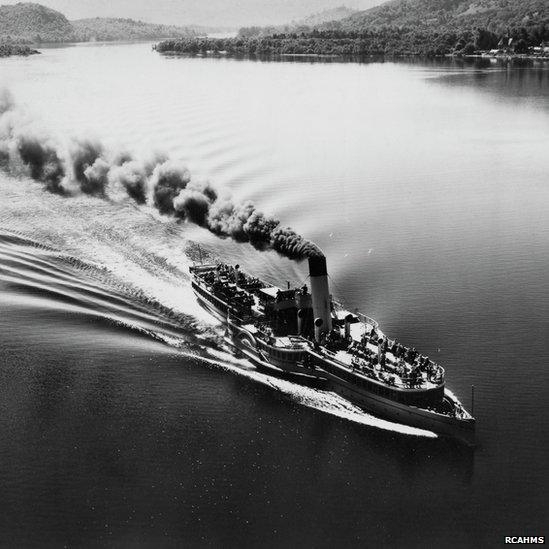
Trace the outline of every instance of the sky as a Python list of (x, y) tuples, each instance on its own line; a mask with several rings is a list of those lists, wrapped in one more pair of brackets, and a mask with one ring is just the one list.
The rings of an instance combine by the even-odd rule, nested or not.
[[(60, 11), (70, 19), (94, 17), (126, 17), (150, 22), (180, 25), (194, 24), (210, 26), (226, 26), (235, 27), (257, 25), (283, 24), (328, 9), (343, 5), (356, 9), (366, 9), (380, 3), (383, 0), (153, 0), (34, 0), (36, 2)], [(16, 4), (22, 0), (0, 0), (0, 4)]]

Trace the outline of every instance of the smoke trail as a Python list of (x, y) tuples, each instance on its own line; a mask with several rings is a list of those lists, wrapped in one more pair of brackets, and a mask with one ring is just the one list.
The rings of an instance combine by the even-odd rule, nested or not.
[(102, 146), (98, 143), (94, 143), (89, 141), (74, 141), (71, 145), (68, 156), (71, 171), (69, 180), (66, 182), (67, 186), (72, 183), (76, 183), (76, 190), (89, 195), (104, 197), (108, 180), (108, 174), (111, 167), (102, 156), (103, 152)]
[(63, 166), (55, 148), (46, 143), (39, 141), (37, 137), (31, 136), (21, 136), (18, 141), (17, 148), (21, 159), (28, 167), (32, 178), (45, 184), (45, 188), (49, 191), (58, 194), (65, 194), (61, 184), (65, 176), (65, 172)]
[(290, 259), (299, 260), (323, 254), (318, 247), (289, 228), (281, 226), (280, 221), (259, 211), (251, 201), (235, 202), (227, 192), (221, 193), (207, 181), (193, 180), (188, 169), (180, 163), (160, 154), (146, 160), (135, 158), (127, 152), (108, 151), (99, 143), (87, 140), (73, 140), (68, 147), (62, 147), (49, 137), (37, 133), (16, 108), (10, 93), (0, 90), (0, 168), (14, 176), (25, 175), (42, 184), (45, 190), (63, 196), (72, 196), (83, 194), (109, 199), (121, 193), (141, 205), (148, 204), (162, 214), (199, 225), (221, 238), (229, 238), (237, 242), (249, 243), (260, 251), (272, 250)]

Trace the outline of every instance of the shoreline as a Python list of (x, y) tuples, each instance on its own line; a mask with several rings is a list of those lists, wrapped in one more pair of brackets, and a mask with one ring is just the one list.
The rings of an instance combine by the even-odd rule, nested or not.
[(27, 57), (31, 55), (38, 55), (42, 52), (34, 48), (45, 48), (66, 47), (82, 45), (98, 45), (148, 43), (153, 43), (153, 50), (162, 55), (172, 56), (206, 58), (223, 58), (261, 60), (280, 60), (284, 59), (319, 60), (350, 62), (360, 62), (374, 60), (403, 60), (407, 59), (422, 60), (445, 59), (479, 61), (477, 60), (494, 61), (510, 61), (545, 62), (549, 61), (549, 55), (538, 55), (503, 53), (490, 55), (486, 53), (461, 54), (428, 55), (417, 53), (387, 53), (356, 55), (348, 55), (333, 53), (293, 53), (289, 52), (269, 54), (257, 54), (237, 53), (224, 51), (188, 52), (173, 50), (160, 51), (157, 49), (158, 39), (142, 39), (124, 40), (88, 41), (69, 41), (23, 44), (4, 42), (0, 42), (0, 58), (5, 58), (15, 56)]
[(448, 57), (459, 58), (482, 59), (510, 60), (516, 60), (539, 61), (549, 61), (549, 55), (539, 55), (517, 54), (477, 54), (459, 55), (449, 54)]
[(457, 54), (429, 55), (414, 53), (407, 53), (352, 55), (331, 54), (297, 53), (258, 54), (236, 53), (231, 53), (224, 51), (188, 52), (173, 50), (159, 51), (155, 45), (152, 49), (161, 55), (179, 57), (201, 58), (234, 59), (243, 60), (241, 59), (272, 61), (288, 59), (337, 61), (344, 62), (362, 62), (376, 60), (423, 60), (427, 61), (444, 59), (449, 60), (474, 62), (483, 61), (489, 62), (494, 61), (506, 62), (513, 61), (535, 62), (536, 61), (545, 62), (549, 61), (549, 56), (529, 55), (522, 54), (518, 55), (507, 54), (491, 55), (474, 54), (466, 55)]

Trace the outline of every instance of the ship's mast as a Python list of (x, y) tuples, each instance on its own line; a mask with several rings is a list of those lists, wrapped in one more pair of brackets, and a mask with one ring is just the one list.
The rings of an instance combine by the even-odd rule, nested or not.
[(471, 415), (475, 416), (474, 415), (474, 403), (475, 389), (474, 385), (471, 385)]

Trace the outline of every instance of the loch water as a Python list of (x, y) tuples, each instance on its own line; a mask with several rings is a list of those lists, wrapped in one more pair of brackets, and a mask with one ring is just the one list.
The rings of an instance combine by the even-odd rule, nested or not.
[(429, 355), (446, 369), (447, 385), (469, 409), (474, 384), (478, 447), (472, 451), (452, 441), (370, 417), (336, 395), (262, 375), (226, 352), (221, 344), (222, 329), (195, 304), (187, 271), (199, 243), (205, 252), (280, 285), (306, 282), (307, 266), (216, 237), (199, 228), (169, 219), (123, 199), (65, 198), (47, 193), (33, 180), (0, 174), (0, 465), (0, 544), (7, 547), (202, 547), (499, 547), (508, 535), (547, 535), (547, 500), (549, 353), (549, 65), (471, 64), (450, 61), (342, 63), (294, 59), (268, 61), (160, 56), (144, 43), (47, 48), (37, 57), (0, 59), (0, 85), (9, 89), (27, 125), (61, 143), (84, 138), (100, 141), (107, 150), (127, 150), (138, 156), (157, 150), (187, 164), (194, 174), (230, 191), (237, 200), (249, 200), (315, 242), (326, 252), (333, 296), (379, 321), (386, 334)]

